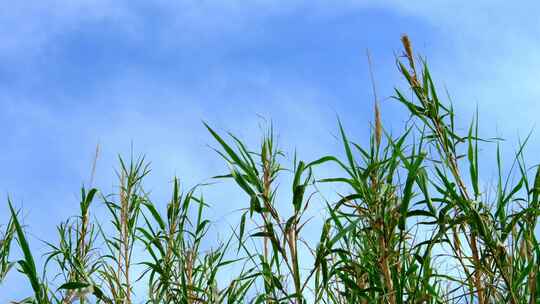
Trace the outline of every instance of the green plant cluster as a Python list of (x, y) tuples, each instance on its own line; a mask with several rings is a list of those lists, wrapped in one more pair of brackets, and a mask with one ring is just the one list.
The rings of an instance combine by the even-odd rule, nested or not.
[[(391, 303), (540, 303), (539, 269), (540, 249), (535, 233), (540, 201), (540, 169), (526, 164), (523, 154), (524, 143), (520, 146), (508, 169), (504, 172), (497, 140), (485, 140), (478, 137), (478, 114), (463, 135), (457, 130), (452, 104), (441, 102), (425, 60), (415, 57), (409, 39), (403, 36), (404, 53), (396, 60), (407, 85), (407, 90), (395, 90), (394, 99), (405, 106), (411, 117), (402, 135), (394, 136), (384, 131), (378, 104), (375, 100), (375, 115), (369, 145), (362, 146), (349, 140), (340, 122), (338, 127), (345, 157), (328, 155), (312, 161), (293, 160), (289, 169), (284, 165), (285, 153), (279, 150), (272, 128), (265, 134), (258, 149), (251, 149), (233, 135), (224, 136), (205, 124), (217, 144), (216, 150), (229, 168), (229, 174), (214, 177), (227, 180), (246, 194), (245, 208), (238, 212), (238, 221), (228, 238), (208, 250), (202, 249), (212, 224), (204, 215), (208, 206), (197, 187), (183, 191), (177, 179), (173, 182), (171, 199), (164, 210), (159, 210), (143, 189), (143, 180), (150, 170), (144, 158), (120, 161), (118, 193), (107, 195), (94, 188), (81, 190), (80, 213), (58, 226), (59, 242), (46, 244), (50, 248), (42, 268), (37, 266), (18, 212), (9, 201), (11, 216), (0, 235), (0, 284), (15, 267), (26, 276), (34, 294), (15, 303), (144, 303)], [(496, 147), (496, 180), (494, 187), (487, 187), (479, 175), (479, 147)], [(315, 242), (307, 241), (305, 228), (310, 219), (306, 214), (316, 203), (326, 211)], [(337, 201), (318, 200), (319, 186), (324, 183), (336, 184), (346, 190)], [(105, 204), (112, 228), (107, 230), (90, 216), (94, 204)], [(323, 177), (316, 171), (322, 165), (336, 167), (341, 174)], [(135, 294), (133, 284), (142, 282), (146, 286), (144, 294)], [(229, 280), (222, 280), (228, 268), (238, 272)], [(144, 260), (133, 254), (137, 247), (145, 250)], [(12, 260), (15, 246), (22, 253), (19, 261)], [(290, 183), (283, 185), (281, 176), (289, 176)]]

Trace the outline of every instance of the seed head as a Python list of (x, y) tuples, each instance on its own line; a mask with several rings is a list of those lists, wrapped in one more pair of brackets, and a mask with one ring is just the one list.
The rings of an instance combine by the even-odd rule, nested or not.
[(375, 138), (377, 147), (380, 147), (382, 134), (382, 126), (380, 112), (379, 107), (377, 102), (375, 102)]
[(403, 36), (402, 34), (401, 40), (405, 50), (405, 54), (411, 63), (412, 65), (413, 63), (413, 56), (412, 47), (409, 38), (405, 33)]

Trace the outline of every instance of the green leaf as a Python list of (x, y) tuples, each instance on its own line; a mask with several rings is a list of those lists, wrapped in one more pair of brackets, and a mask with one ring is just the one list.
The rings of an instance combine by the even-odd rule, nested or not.
[(61, 289), (68, 290), (72, 290), (84, 288), (85, 288), (91, 285), (89, 283), (81, 282), (69, 282), (62, 284), (59, 288), (58, 286), (58, 290), (63, 290)]
[(417, 172), (421, 165), (424, 158), (424, 154), (421, 154), (416, 157), (414, 162), (407, 168), (408, 172), (404, 190), (403, 195), (402, 201), (400, 207), (401, 216), (399, 222), (399, 227), (401, 230), (405, 229), (405, 224), (407, 216), (408, 210), (409, 205), (413, 195), (413, 190), (412, 190), (414, 183), (417, 178)]

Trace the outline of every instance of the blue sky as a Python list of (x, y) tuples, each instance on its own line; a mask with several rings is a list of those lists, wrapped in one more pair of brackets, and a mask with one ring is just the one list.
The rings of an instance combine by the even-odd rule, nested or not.
[[(540, 93), (540, 22), (531, 15), (540, 8), (532, 0), (515, 7), (508, 2), (486, 1), (469, 2), (431, 1), (427, 4), (413, 1), (283, 1), (156, 1), (149, 3), (138, 1), (74, 0), (70, 1), (18, 1), (5, 5), (0, 14), (0, 138), (4, 139), (0, 156), (0, 190), (5, 198), (9, 194), (23, 213), (34, 250), (45, 252), (40, 239), (55, 239), (55, 224), (76, 213), (80, 185), (88, 182), (95, 145), (99, 143), (102, 150), (96, 171), (96, 183), (105, 193), (114, 190), (114, 170), (117, 153), (129, 153), (132, 142), (136, 153), (145, 154), (152, 163), (152, 173), (146, 183), (154, 198), (164, 204), (169, 192), (168, 182), (176, 174), (188, 185), (193, 185), (226, 170), (225, 163), (207, 146), (213, 142), (202, 124), (202, 119), (221, 131), (230, 130), (252, 144), (257, 144), (262, 116), (273, 121), (283, 147), (308, 160), (341, 150), (336, 139), (336, 114), (340, 117), (354, 140), (365, 141), (372, 114), (372, 97), (365, 51), (370, 49), (379, 96), (389, 97), (394, 87), (403, 85), (395, 67), (395, 55), (400, 51), (399, 36), (408, 33), (418, 51), (427, 57), (438, 85), (451, 93), (461, 123), (466, 127), (478, 105), (484, 135), (514, 138), (525, 135), (536, 125)], [(219, 220), (225, 214), (244, 205), (244, 198), (229, 188), (218, 185), (204, 190), (214, 207), (211, 212), (217, 226), (226, 224)], [(399, 131), (407, 117), (401, 106), (385, 98), (382, 103), (383, 126), (395, 132)], [(18, 275), (12, 274), (0, 289), (0, 302), (26, 295)], [(7, 204), (0, 204), (0, 222), (7, 222)], [(539, 136), (532, 136), (530, 151), (539, 151)], [(507, 150), (511, 153), (514, 141), (508, 141)], [(531, 152), (533, 163), (540, 160)]]

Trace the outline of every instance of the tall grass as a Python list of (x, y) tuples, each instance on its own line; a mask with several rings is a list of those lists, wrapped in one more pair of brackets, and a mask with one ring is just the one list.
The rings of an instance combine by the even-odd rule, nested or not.
[[(32, 293), (22, 303), (253, 303), (530, 303), (540, 303), (539, 269), (540, 248), (535, 235), (540, 201), (540, 168), (526, 163), (524, 155), (526, 140), (518, 147), (515, 157), (503, 167), (498, 139), (483, 139), (479, 136), (478, 112), (464, 133), (459, 131), (452, 104), (441, 100), (425, 59), (415, 56), (409, 40), (405, 35), (402, 39), (404, 53), (397, 59), (398, 69), (407, 84), (406, 90), (396, 89), (392, 99), (404, 105), (411, 118), (400, 135), (386, 133), (376, 98), (371, 136), (367, 145), (361, 145), (350, 140), (341, 122), (337, 124), (344, 156), (329, 155), (308, 161), (293, 158), (291, 162), (280, 149), (272, 128), (263, 136), (259, 147), (251, 148), (233, 134), (222, 134), (205, 124), (216, 144), (215, 149), (230, 172), (213, 178), (226, 182), (244, 192), (245, 205), (238, 213), (238, 222), (227, 238), (208, 249), (212, 222), (205, 216), (208, 206), (199, 187), (183, 190), (177, 178), (173, 180), (171, 197), (164, 210), (160, 210), (145, 191), (143, 182), (150, 169), (144, 158), (119, 159), (117, 194), (105, 194), (94, 188), (81, 190), (80, 214), (58, 225), (59, 242), (47, 244), (50, 249), (41, 270), (36, 263), (18, 213), (9, 201), (11, 218), (0, 234), (0, 282), (7, 278), (13, 265), (26, 276)], [(325, 209), (317, 242), (309, 242), (306, 227), (310, 208)], [(334, 201), (325, 201), (319, 194), (320, 184), (339, 185), (339, 189), (347, 189)], [(104, 204), (109, 212), (109, 221), (96, 221), (90, 216), (95, 204)], [(497, 173), (495, 187), (486, 186), (479, 169), (491, 166)], [(480, 150), (494, 151), (495, 163), (480, 165)], [(323, 166), (336, 166), (340, 173), (335, 176), (324, 176)], [(143, 293), (136, 294), (134, 284), (145, 284)], [(21, 258), (14, 262), (14, 246), (19, 249)]]

